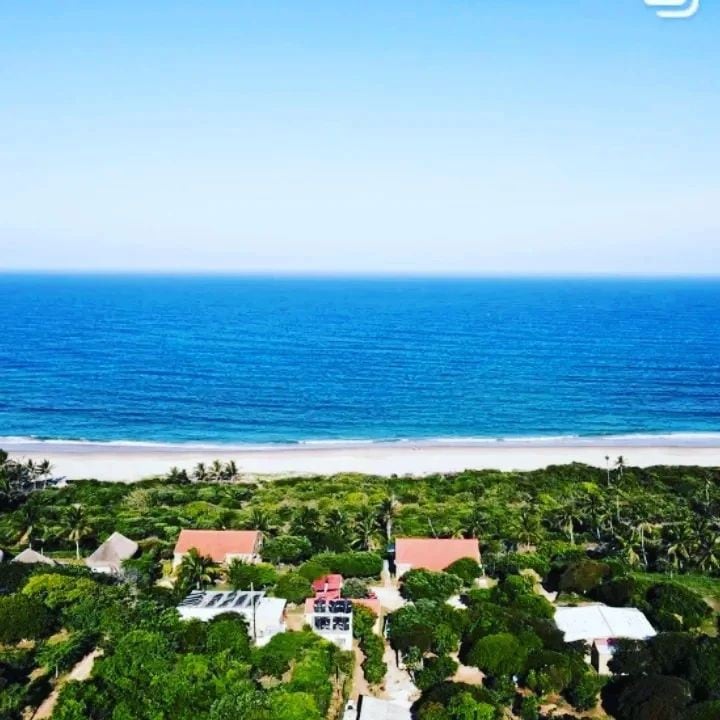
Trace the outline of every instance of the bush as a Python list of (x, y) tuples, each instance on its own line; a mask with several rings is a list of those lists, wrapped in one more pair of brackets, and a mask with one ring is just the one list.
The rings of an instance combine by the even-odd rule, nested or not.
[(610, 568), (607, 564), (592, 560), (587, 559), (569, 564), (560, 577), (559, 586), (560, 590), (566, 592), (573, 592), (581, 594), (585, 594), (597, 587), (610, 575)]
[(272, 637), (268, 644), (255, 650), (253, 655), (254, 663), (262, 674), (280, 678), (290, 667), (292, 661), (300, 658), (303, 651), (319, 642), (319, 637), (308, 631), (292, 632), (280, 633)]
[(471, 585), (482, 574), (482, 570), (480, 564), (472, 558), (460, 558), (444, 569), (446, 573), (459, 577), (465, 585)]
[(329, 567), (330, 572), (340, 574), (347, 578), (357, 577), (366, 578), (378, 578), (381, 572), (383, 563), (382, 558), (378, 553), (363, 551), (335, 553), (324, 553), (317, 555), (313, 559)]
[(720, 716), (720, 700), (715, 700), (715, 701), (703, 702), (692, 706), (682, 715), (680, 720), (717, 720)]
[(23, 640), (36, 640), (49, 636), (55, 627), (53, 617), (47, 607), (41, 603), (22, 594), (15, 594), (7, 597), (0, 597), (0, 643), (13, 644)]
[(361, 649), (365, 657), (362, 666), (365, 677), (368, 683), (375, 685), (382, 683), (387, 672), (387, 666), (383, 659), (385, 647), (383, 640), (378, 636), (374, 634), (370, 634), (362, 639), (361, 644)]
[(70, 669), (88, 653), (93, 648), (96, 637), (80, 634), (74, 634), (65, 640), (50, 644), (45, 644), (39, 651), (37, 657), (39, 664), (45, 666), (52, 672), (63, 672)]
[(308, 558), (312, 552), (312, 547), (310, 542), (307, 538), (300, 536), (285, 535), (265, 541), (261, 552), (263, 559), (273, 564), (297, 564)]
[[(685, 629), (693, 629), (698, 627), (707, 619), (712, 616), (712, 611), (702, 598), (694, 592), (675, 582), (668, 582), (654, 585), (648, 590), (646, 598), (652, 609), (651, 615), (660, 622), (667, 621), (667, 616), (674, 615), (681, 619), (682, 625)], [(671, 630), (680, 628), (668, 628)]]
[(228, 651), (234, 659), (248, 659), (250, 655), (250, 635), (252, 631), (244, 617), (236, 613), (224, 613), (212, 619), (208, 625), (206, 645), (208, 652), (212, 654)]
[(456, 661), (447, 655), (437, 657), (433, 657), (426, 660), (422, 669), (415, 674), (415, 683), (423, 691), (453, 676), (457, 670), (458, 664)]
[(355, 605), (353, 609), (353, 635), (357, 638), (364, 638), (372, 635), (374, 626), (377, 620), (376, 614), (369, 608), (359, 605)]
[(617, 714), (618, 720), (677, 720), (689, 704), (691, 697), (691, 689), (689, 683), (677, 677), (667, 676), (651, 675), (630, 683), (621, 693), (618, 699), (618, 707)]
[(508, 633), (498, 633), (480, 639), (471, 649), (468, 655), (469, 662), (488, 674), (495, 676), (509, 676), (520, 674), (524, 669), (527, 654), (527, 650), (515, 635)]
[(330, 567), (325, 563), (320, 561), (316, 558), (312, 558), (300, 566), (298, 572), (312, 583), (316, 580), (330, 573)]
[(255, 590), (266, 588), (275, 584), (277, 580), (277, 573), (271, 565), (263, 563), (257, 564), (249, 564), (236, 559), (231, 562), (228, 571), (228, 582), (234, 589), (249, 590), (252, 584)]
[(425, 599), (440, 601), (445, 601), (460, 590), (462, 582), (458, 576), (440, 572), (435, 572), (422, 569), (413, 569), (403, 575), (401, 585), (401, 593), (404, 598), (414, 601)]
[(596, 706), (599, 694), (607, 680), (603, 677), (599, 675), (592, 669), (588, 669), (567, 689), (566, 696), (569, 701), (576, 709), (581, 711), (590, 710)]
[(368, 586), (367, 582), (358, 578), (350, 578), (344, 582), (342, 592), (343, 596), (347, 598), (366, 598), (368, 595)]
[(277, 582), (273, 593), (278, 597), (287, 599), (291, 603), (298, 604), (302, 603), (305, 599), (314, 595), (310, 581), (296, 572), (289, 572), (280, 576)]
[(52, 610), (57, 610), (74, 603), (84, 597), (92, 594), (97, 586), (95, 582), (88, 578), (80, 578), (54, 573), (35, 574), (29, 578), (22, 591), (23, 595), (42, 603)]

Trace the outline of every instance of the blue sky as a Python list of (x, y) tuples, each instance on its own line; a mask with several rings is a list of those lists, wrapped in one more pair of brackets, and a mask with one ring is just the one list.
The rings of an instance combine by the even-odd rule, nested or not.
[(460, 273), (720, 273), (720, 5), (708, 0), (692, 21), (659, 20), (640, 0), (491, 0), (292, 2), (175, 2), (7, 0), (0, 9), (0, 269), (66, 269)]

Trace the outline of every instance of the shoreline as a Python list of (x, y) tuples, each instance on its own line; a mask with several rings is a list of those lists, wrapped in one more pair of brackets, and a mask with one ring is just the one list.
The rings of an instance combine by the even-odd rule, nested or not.
[(235, 461), (241, 473), (247, 476), (327, 475), (349, 472), (378, 475), (403, 475), (418, 476), (446, 472), (459, 472), (466, 469), (527, 470), (541, 469), (549, 465), (579, 462), (604, 468), (608, 455), (612, 464), (619, 455), (623, 456), (627, 465), (646, 467), (656, 465), (694, 465), (720, 468), (720, 434), (706, 433), (650, 435), (579, 438), (448, 439), (387, 442), (359, 441), (321, 441), (287, 445), (211, 444), (98, 443), (63, 441), (41, 441), (23, 438), (0, 438), (0, 446), (16, 459), (48, 459), (53, 465), (53, 474), (71, 479), (90, 478), (107, 481), (137, 481), (148, 477), (165, 474), (173, 466), (190, 471), (199, 461), (208, 464), (214, 460)]

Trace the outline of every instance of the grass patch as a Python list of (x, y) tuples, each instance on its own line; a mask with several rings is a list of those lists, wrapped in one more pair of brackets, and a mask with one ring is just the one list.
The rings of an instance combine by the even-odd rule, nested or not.
[(691, 574), (677, 574), (673, 575), (656, 573), (643, 573), (638, 572), (630, 574), (635, 578), (649, 580), (653, 582), (674, 582), (681, 585), (695, 592), (703, 598), (715, 611), (720, 611), (720, 578), (711, 577), (703, 575)]

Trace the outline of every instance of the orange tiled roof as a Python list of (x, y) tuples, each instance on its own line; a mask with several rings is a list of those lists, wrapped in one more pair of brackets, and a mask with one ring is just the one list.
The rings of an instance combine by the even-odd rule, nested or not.
[(339, 574), (330, 574), (320, 577), (312, 583), (312, 588), (316, 593), (320, 593), (338, 591), (342, 588), (343, 582), (343, 576)]
[(180, 534), (174, 552), (178, 554), (187, 553), (190, 549), (195, 548), (201, 556), (208, 556), (215, 562), (223, 562), (228, 554), (249, 555), (255, 553), (259, 542), (260, 531), (217, 530), (191, 530), (183, 529)]
[(395, 563), (435, 571), (442, 571), (458, 559), (465, 558), (471, 558), (479, 562), (480, 560), (479, 543), (477, 539), (448, 539), (426, 538), (397, 538), (396, 543)]

